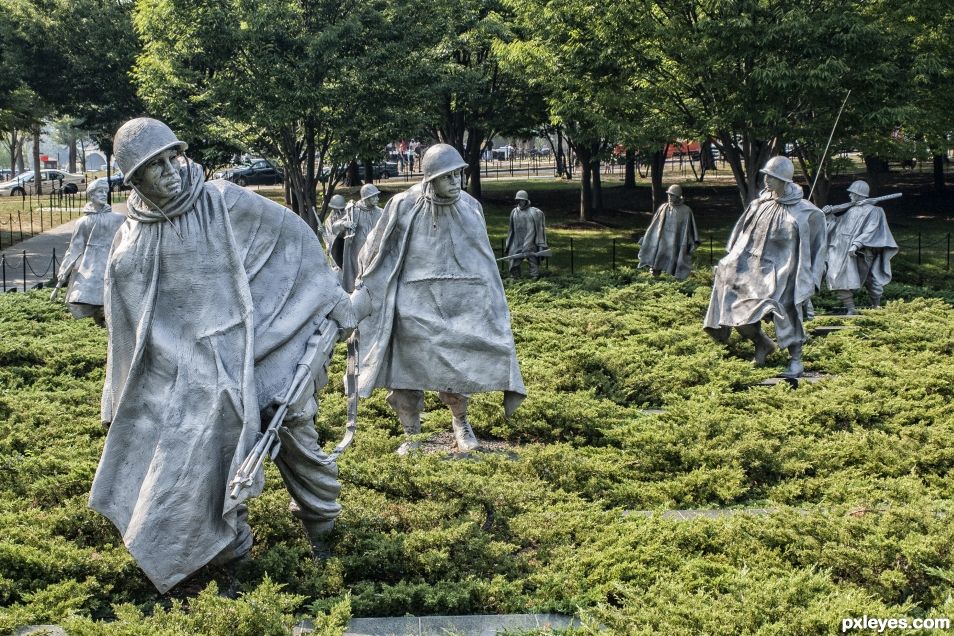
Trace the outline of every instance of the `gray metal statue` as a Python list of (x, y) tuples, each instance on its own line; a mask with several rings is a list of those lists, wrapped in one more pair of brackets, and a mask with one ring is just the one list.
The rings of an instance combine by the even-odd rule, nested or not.
[(682, 188), (678, 185), (671, 185), (667, 191), (668, 201), (658, 208), (644, 236), (640, 241), (639, 267), (649, 267), (652, 276), (658, 276), (662, 273), (667, 273), (679, 280), (687, 278), (691, 272), (692, 254), (700, 243), (693, 215), (691, 209), (684, 204)]
[(342, 232), (344, 228), (341, 224), (347, 204), (345, 197), (339, 194), (333, 195), (328, 203), (328, 211), (323, 224), (322, 231), (322, 238), (325, 244), (326, 249), (334, 262), (334, 267), (338, 268), (338, 263), (341, 259), (335, 260), (333, 255), (334, 243), (336, 237)]
[(805, 307), (821, 283), (827, 250), (824, 213), (803, 198), (803, 189), (793, 182), (794, 166), (786, 157), (772, 157), (761, 171), (764, 175), (765, 189), (750, 203), (735, 226), (727, 246), (727, 253), (716, 266), (712, 293), (704, 324), (706, 331), (719, 342), (727, 342), (732, 326), (755, 343), (755, 363), (761, 366), (777, 345), (762, 330), (760, 322), (770, 318), (774, 321), (778, 346), (788, 348), (790, 361), (782, 376), (794, 378), (803, 374), (802, 347), (807, 338), (803, 325)]
[(344, 289), (350, 293), (354, 288), (354, 283), (357, 273), (357, 258), (371, 231), (380, 219), (383, 211), (377, 204), (380, 196), (380, 190), (372, 184), (365, 184), (360, 191), (360, 198), (356, 201), (348, 204), (331, 224), (331, 231), (333, 238), (330, 254), (336, 265), (340, 268), (342, 275), (341, 283)]
[[(459, 451), (480, 448), (467, 417), (468, 398), (473, 392), (503, 390), (505, 410), (508, 417), (524, 398), (526, 392), (516, 357), (508, 307), (487, 232), (481, 205), (461, 189), (461, 170), (467, 165), (453, 146), (437, 144), (427, 149), (422, 159), (423, 181), (388, 201), (380, 222), (375, 226), (359, 257), (359, 274), (353, 299), (359, 315), (367, 304), (374, 309), (359, 325), (362, 339), (359, 391), (365, 397), (377, 386), (391, 389), (388, 398), (408, 436), (420, 433), (424, 390), (435, 390), (452, 412), (452, 426)], [(408, 439), (397, 452), (405, 454), (417, 445)]]
[(103, 310), (104, 298), (104, 280), (108, 256), (115, 234), (125, 220), (125, 216), (113, 212), (111, 206), (107, 203), (108, 181), (101, 177), (89, 183), (86, 190), (88, 201), (83, 210), (85, 216), (77, 221), (69, 245), (58, 272), (56, 285), (51, 295), (52, 300), (62, 285), (69, 281), (65, 301), (74, 318), (92, 317), (99, 326), (106, 326)]
[(545, 227), (545, 215), (540, 209), (531, 206), (527, 191), (521, 190), (516, 193), (515, 198), (517, 205), (513, 209), (510, 216), (509, 229), (504, 252), (510, 263), (509, 273), (511, 278), (520, 278), (522, 261), (526, 259), (528, 263), (529, 274), (532, 279), (539, 278), (539, 262), (542, 254), (547, 255), (548, 249)]
[(224, 180), (205, 182), (202, 168), (182, 155), (187, 147), (164, 123), (142, 117), (123, 124), (114, 137), (116, 163), (134, 189), (128, 200), (129, 217), (115, 238), (107, 269), (105, 311), (110, 333), (105, 384), (102, 399), (102, 419), (109, 427), (103, 454), (92, 485), (89, 504), (116, 524), (129, 551), (161, 593), (210, 562), (224, 563), (248, 554), (252, 541), (244, 500), (261, 492), (264, 478), (260, 460), (247, 461), (263, 428), (263, 419), (278, 418), (265, 454), (281, 445), (273, 457), (293, 500), (293, 512), (301, 521), (317, 552), (327, 548), (325, 541), (340, 510), (336, 463), (322, 452), (313, 423), (316, 388), (326, 382), (327, 354), (341, 330), (353, 329), (357, 323), (350, 300), (327, 265), (318, 239), (304, 221), (276, 203)]
[(825, 206), (823, 210), (828, 218), (828, 261), (826, 277), (828, 286), (836, 293), (850, 315), (855, 314), (854, 293), (863, 286), (867, 288), (872, 307), (879, 307), (884, 287), (892, 279), (890, 261), (899, 249), (888, 226), (884, 210), (873, 204), (883, 200), (900, 197), (900, 193), (869, 199), (869, 186), (865, 181), (857, 180), (848, 188), (850, 203), (838, 206)]

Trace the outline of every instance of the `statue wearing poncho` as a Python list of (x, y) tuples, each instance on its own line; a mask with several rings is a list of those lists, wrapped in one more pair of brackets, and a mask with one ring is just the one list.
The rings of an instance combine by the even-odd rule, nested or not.
[[(372, 313), (359, 324), (362, 346), (359, 387), (361, 396), (368, 396), (376, 386), (392, 389), (388, 399), (409, 436), (419, 433), (423, 390), (435, 390), (452, 411), (454, 431), (459, 450), (479, 448), (466, 417), (468, 393), (503, 390), (506, 415), (510, 415), (526, 395), (516, 356), (509, 311), (480, 205), (475, 199), (460, 190), (459, 169), (465, 165), (456, 150), (442, 143), (429, 148), (422, 161), (425, 171), (425, 181), (390, 199), (360, 255), (356, 295), (369, 295)], [(413, 440), (403, 445), (399, 452), (406, 452), (415, 446)]]
[(72, 315), (76, 318), (92, 317), (100, 326), (105, 326), (102, 307), (104, 303), (104, 280), (108, 256), (115, 234), (125, 220), (125, 216), (113, 212), (106, 200), (108, 185), (105, 179), (97, 179), (89, 184), (87, 191), (89, 201), (83, 209), (84, 216), (76, 222), (69, 245), (57, 274), (57, 287), (69, 280), (65, 301)]
[(718, 341), (725, 342), (731, 327), (736, 327), (744, 336), (753, 340), (756, 346), (755, 363), (761, 365), (776, 346), (761, 330), (760, 321), (770, 316), (775, 324), (778, 346), (790, 348), (791, 361), (783, 376), (796, 377), (802, 374), (801, 349), (807, 339), (803, 325), (803, 309), (820, 285), (827, 251), (824, 213), (804, 199), (802, 188), (791, 181), (794, 170), (788, 158), (776, 157), (766, 165), (766, 189), (750, 204), (737, 223), (727, 245), (727, 253), (716, 266), (712, 293), (704, 324), (705, 329)]
[(649, 268), (653, 277), (665, 272), (679, 280), (686, 279), (691, 272), (692, 262), (692, 255), (699, 243), (697, 229), (691, 209), (683, 203), (682, 188), (678, 185), (673, 185), (667, 190), (668, 201), (657, 209), (645, 234), (640, 241), (640, 248), (638, 256), (638, 266)]
[[(90, 496), (90, 505), (110, 519), (121, 532), (126, 546), (161, 593), (212, 560), (224, 561), (244, 555), (252, 545), (243, 500), (226, 497), (227, 486), (261, 430), (261, 416), (287, 388), (310, 337), (327, 315), (341, 323), (354, 320), (349, 300), (326, 265), (318, 239), (301, 219), (269, 200), (225, 181), (203, 182), (202, 167), (180, 161), (178, 140), (155, 156), (173, 167), (163, 170), (163, 180), (181, 179), (181, 192), (159, 207), (148, 204), (136, 191), (128, 198), (129, 218), (116, 237), (108, 266), (105, 302), (110, 335), (102, 409), (103, 422), (111, 423)], [(316, 407), (312, 393), (306, 403), (294, 405), (280, 433), (283, 444), (276, 463), (297, 506), (295, 511), (312, 539), (329, 530), (340, 510), (335, 463), (325, 463), (312, 422)], [(138, 125), (172, 132), (156, 120), (132, 120)], [(260, 475), (250, 494), (258, 494), (262, 487)], [(136, 170), (124, 170), (135, 183)], [(121, 157), (120, 142), (116, 142), (118, 164)]]

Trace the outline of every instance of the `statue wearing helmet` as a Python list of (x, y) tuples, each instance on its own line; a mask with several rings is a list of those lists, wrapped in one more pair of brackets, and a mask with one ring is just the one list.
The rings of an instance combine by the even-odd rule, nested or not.
[(858, 179), (847, 188), (852, 206), (842, 211), (833, 211), (830, 205), (822, 209), (828, 216), (828, 261), (826, 281), (842, 302), (848, 315), (855, 315), (854, 293), (863, 286), (867, 288), (872, 307), (879, 307), (884, 287), (892, 279), (890, 261), (899, 249), (888, 226), (884, 210), (867, 201), (870, 193), (868, 183)]
[(348, 203), (343, 213), (337, 216), (331, 225), (332, 245), (330, 252), (335, 263), (341, 272), (341, 282), (344, 289), (350, 293), (354, 288), (354, 281), (357, 274), (357, 258), (371, 231), (381, 217), (383, 210), (377, 206), (381, 192), (374, 184), (366, 184), (361, 187), (359, 198), (355, 201)]
[[(185, 146), (164, 123), (144, 117), (125, 123), (113, 137), (116, 162), (133, 188), (128, 200), (128, 217), (113, 242), (106, 273), (105, 313), (110, 333), (101, 418), (110, 427), (90, 495), (90, 505), (116, 524), (129, 551), (161, 593), (210, 562), (223, 563), (248, 554), (252, 541), (244, 499), (262, 492), (263, 472), (256, 473), (241, 496), (228, 497), (229, 486), (262, 431), (262, 422), (289, 391), (303, 355), (316, 340), (316, 330), (354, 329), (356, 321), (350, 301), (330, 270), (317, 237), (303, 220), (278, 204), (225, 180), (205, 182), (202, 167), (184, 158)], [(275, 460), (294, 501), (293, 511), (318, 551), (339, 514), (337, 467), (322, 454), (312, 421), (317, 409), (314, 390), (306, 389), (290, 406), (278, 432), (282, 444)], [(317, 387), (326, 381), (319, 362), (301, 381)]]
[(510, 266), (509, 273), (511, 278), (520, 278), (522, 261), (526, 258), (529, 270), (529, 274), (532, 279), (539, 278), (539, 253), (548, 249), (545, 228), (545, 215), (539, 208), (532, 207), (526, 191), (520, 190), (515, 194), (516, 207), (511, 211), (508, 235), (505, 246), (505, 256), (527, 255), (510, 259)]
[(507, 304), (480, 204), (461, 189), (461, 170), (467, 165), (454, 147), (443, 143), (430, 146), (421, 159), (424, 181), (390, 199), (359, 256), (358, 276), (354, 296), (356, 309), (367, 304), (373, 309), (358, 326), (363, 339), (359, 395), (368, 396), (377, 386), (391, 389), (388, 398), (408, 437), (397, 451), (404, 455), (419, 444), (413, 437), (420, 433), (424, 390), (437, 390), (440, 400), (450, 408), (455, 441), (460, 452), (480, 448), (466, 414), (470, 393), (503, 390), (505, 413), (509, 416), (526, 394), (517, 360)]
[(648, 267), (652, 276), (656, 277), (665, 272), (679, 280), (687, 278), (691, 272), (692, 254), (699, 244), (696, 226), (691, 209), (684, 204), (683, 193), (681, 186), (674, 184), (667, 191), (668, 201), (657, 209), (645, 234), (640, 241), (639, 267)]
[(50, 298), (55, 298), (58, 289), (69, 280), (65, 301), (72, 315), (76, 318), (92, 317), (97, 325), (105, 327), (105, 319), (103, 310), (104, 298), (104, 280), (109, 252), (115, 234), (125, 220), (125, 216), (113, 212), (107, 201), (109, 186), (106, 178), (99, 178), (89, 183), (86, 192), (89, 201), (83, 209), (84, 215), (75, 225), (68, 248), (58, 271), (56, 286)]
[(789, 348), (790, 361), (782, 376), (794, 379), (803, 373), (802, 348), (807, 339), (803, 324), (806, 309), (821, 282), (825, 264), (827, 248), (824, 213), (802, 197), (803, 189), (793, 182), (794, 166), (787, 157), (772, 157), (763, 169), (765, 188), (748, 206), (735, 226), (727, 245), (727, 253), (716, 266), (712, 293), (704, 324), (706, 331), (719, 342), (727, 342), (732, 326), (755, 344), (754, 363), (759, 366), (764, 365), (769, 354), (776, 350), (776, 344), (762, 331), (761, 322), (771, 318), (775, 324), (777, 346)]

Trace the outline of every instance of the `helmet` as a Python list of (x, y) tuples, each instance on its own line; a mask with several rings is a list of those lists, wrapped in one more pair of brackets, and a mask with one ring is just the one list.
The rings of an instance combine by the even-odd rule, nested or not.
[(170, 128), (164, 123), (148, 117), (141, 117), (129, 121), (122, 125), (116, 133), (113, 140), (115, 163), (123, 174), (123, 183), (128, 185), (136, 170), (153, 157), (166, 150), (177, 147), (183, 151), (189, 147), (186, 143), (178, 139)]
[(681, 186), (676, 184), (670, 186), (667, 190), (667, 194), (671, 194), (677, 196), (683, 196), (683, 192)]
[(439, 176), (464, 168), (468, 165), (463, 159), (457, 149), (450, 145), (441, 143), (429, 147), (424, 154), (421, 160), (422, 171), (424, 175), (423, 183), (426, 183)]
[(95, 190), (100, 189), (107, 190), (109, 189), (108, 180), (104, 177), (100, 177), (89, 182), (86, 189), (86, 193), (88, 194)]
[(863, 180), (856, 180), (851, 184), (847, 190), (850, 194), (851, 193), (858, 195), (862, 197), (868, 197), (870, 193), (870, 189), (868, 184)]
[(329, 202), (328, 207), (339, 210), (346, 208), (346, 201), (343, 195), (338, 194), (333, 196)]
[(380, 190), (376, 186), (372, 184), (366, 184), (361, 187), (360, 192), (360, 200), (363, 201), (367, 199), (380, 194)]
[(530, 202), (529, 201), (528, 193), (524, 190), (520, 190), (516, 193), (515, 198), (515, 200), (519, 201), (521, 200)]
[(783, 156), (777, 156), (769, 159), (763, 168), (759, 172), (775, 177), (789, 183), (793, 183), (794, 171), (794, 166), (791, 160)]

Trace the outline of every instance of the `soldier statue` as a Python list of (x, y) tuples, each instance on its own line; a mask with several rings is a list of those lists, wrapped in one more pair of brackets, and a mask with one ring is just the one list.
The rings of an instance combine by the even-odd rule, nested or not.
[(527, 259), (530, 278), (537, 279), (540, 275), (539, 269), (540, 255), (548, 250), (545, 228), (545, 214), (538, 208), (532, 207), (526, 190), (519, 190), (515, 196), (516, 205), (510, 215), (509, 229), (504, 252), (510, 262), (509, 274), (512, 279), (520, 278), (522, 260)]
[(390, 199), (361, 252), (354, 301), (356, 311), (370, 315), (358, 324), (362, 342), (359, 394), (367, 397), (376, 386), (391, 389), (387, 399), (395, 410), (408, 438), (397, 451), (404, 455), (418, 446), (413, 436), (420, 433), (424, 390), (434, 390), (450, 409), (455, 440), (459, 451), (471, 451), (480, 448), (468, 418), (468, 401), (474, 392), (503, 390), (505, 411), (508, 417), (524, 398), (526, 392), (516, 357), (508, 307), (479, 202), (461, 190), (461, 173), (466, 164), (456, 149), (445, 143), (429, 147), (422, 158), (423, 181)]
[(68, 247), (58, 272), (56, 285), (50, 298), (55, 298), (58, 289), (68, 281), (65, 301), (74, 318), (92, 317), (97, 325), (105, 327), (104, 308), (104, 280), (108, 256), (115, 234), (126, 218), (121, 214), (115, 213), (107, 202), (108, 182), (104, 177), (89, 183), (86, 190), (88, 202), (83, 209), (84, 216), (77, 221)]
[[(326, 381), (325, 358), (314, 368), (297, 369), (317, 337), (354, 329), (356, 322), (351, 303), (327, 265), (318, 238), (303, 220), (278, 204), (225, 180), (205, 181), (202, 168), (183, 154), (187, 147), (163, 122), (141, 117), (123, 124), (114, 137), (115, 160), (133, 190), (128, 200), (128, 218), (116, 236), (107, 267), (105, 309), (109, 338), (101, 420), (109, 427), (103, 452), (91, 489), (89, 504), (116, 524), (129, 551), (161, 593), (209, 563), (228, 563), (249, 553), (253, 541), (244, 500), (261, 492), (264, 478), (260, 468), (242, 496), (228, 496), (230, 486), (261, 432), (263, 419), (288, 407), (278, 434), (282, 444), (274, 460), (292, 497), (292, 513), (300, 519), (317, 555), (327, 550), (327, 537), (339, 512), (337, 466), (322, 452), (313, 422), (317, 407), (314, 391)], [(294, 378), (308, 386), (292, 404), (286, 400)]]
[(871, 305), (879, 308), (884, 287), (892, 279), (890, 260), (899, 250), (888, 226), (884, 210), (869, 198), (869, 186), (864, 180), (857, 180), (848, 187), (850, 205), (823, 208), (828, 220), (828, 261), (826, 277), (827, 283), (840, 299), (849, 315), (855, 315), (854, 293), (863, 286), (867, 288)]
[(700, 243), (691, 209), (684, 204), (682, 186), (672, 184), (667, 191), (668, 201), (657, 209), (647, 230), (640, 242), (639, 267), (648, 267), (652, 276), (656, 277), (665, 272), (679, 280), (687, 278), (691, 272), (692, 254)]
[(827, 249), (824, 213), (803, 198), (803, 188), (793, 182), (794, 166), (787, 157), (772, 157), (762, 169), (765, 187), (749, 205), (735, 225), (727, 245), (727, 253), (716, 266), (712, 293), (704, 324), (706, 331), (719, 342), (727, 342), (732, 326), (755, 344), (754, 364), (762, 366), (776, 345), (762, 330), (760, 322), (771, 318), (775, 326), (777, 346), (789, 348), (790, 361), (782, 376), (795, 379), (803, 373), (802, 348), (807, 339), (803, 324), (805, 307), (821, 283)]

